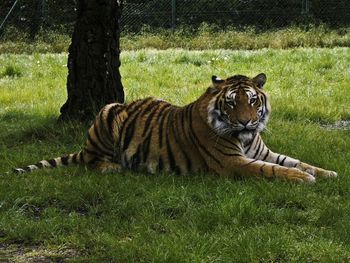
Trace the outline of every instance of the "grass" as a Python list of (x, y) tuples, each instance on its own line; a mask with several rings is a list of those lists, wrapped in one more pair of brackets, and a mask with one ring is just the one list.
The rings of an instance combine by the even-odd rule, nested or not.
[[(350, 31), (348, 27), (336, 29), (332, 29), (325, 25), (297, 26), (291, 26), (286, 28), (276, 29), (271, 29), (263, 31), (252, 28), (236, 29), (238, 28), (228, 28), (224, 30), (216, 26), (203, 24), (196, 30), (185, 27), (180, 27), (174, 32), (168, 30), (160, 29), (156, 30), (145, 27), (139, 33), (126, 32), (122, 32), (121, 43), (123, 50), (137, 50), (147, 48), (165, 49), (172, 48), (182, 48), (194, 50), (223, 49), (232, 49), (251, 50), (265, 48), (276, 48), (283, 49), (301, 47), (350, 47)], [(0, 43), (0, 53), (35, 53), (66, 52), (71, 41), (71, 36), (57, 32), (43, 32), (37, 36), (35, 40), (29, 40), (26, 34), (18, 32), (14, 28), (9, 28), (4, 34)]]
[[(196, 99), (209, 84), (212, 74), (224, 77), (237, 73), (249, 75), (265, 72), (269, 78), (265, 88), (271, 97), (273, 112), (264, 139), (272, 149), (339, 173), (339, 177), (331, 180), (319, 180), (313, 186), (255, 179), (239, 180), (209, 176), (174, 176), (165, 174), (153, 176), (128, 172), (121, 174), (104, 174), (78, 167), (42, 171), (20, 176), (7, 175), (0, 178), (0, 258), (25, 261), (41, 258), (54, 261), (65, 260), (99, 262), (345, 262), (350, 260), (350, 203), (349, 130), (325, 130), (322, 125), (350, 119), (349, 101), (350, 71), (349, 64), (350, 52), (349, 48), (319, 49), (298, 49), (285, 50), (266, 49), (255, 51), (208, 50), (204, 51), (164, 50), (123, 51), (121, 71), (128, 101), (151, 95), (182, 105)], [(0, 58), (0, 154), (0, 173), (13, 167), (28, 164), (44, 158), (56, 156), (79, 149), (84, 141), (86, 127), (76, 123), (59, 125), (56, 121), (60, 106), (65, 102), (66, 54), (40, 54), (24, 55), (2, 54)], [(9, 74), (13, 68), (21, 74)]]

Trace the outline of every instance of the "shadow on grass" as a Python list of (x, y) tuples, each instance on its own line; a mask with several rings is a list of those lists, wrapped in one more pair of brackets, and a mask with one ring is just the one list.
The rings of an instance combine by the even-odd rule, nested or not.
[(41, 142), (42, 143), (46, 143), (55, 142), (59, 144), (75, 144), (82, 141), (85, 136), (88, 126), (87, 124), (71, 121), (73, 122), (62, 122), (57, 120), (57, 116), (48, 116), (29, 114), (19, 111), (11, 111), (0, 116), (0, 121), (4, 127), (0, 132), (0, 140), (5, 147), (9, 148), (16, 147), (23, 144), (29, 144)]

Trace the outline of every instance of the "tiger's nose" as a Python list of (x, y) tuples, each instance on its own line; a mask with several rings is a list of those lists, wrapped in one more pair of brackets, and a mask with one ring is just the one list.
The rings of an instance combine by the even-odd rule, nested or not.
[(251, 121), (249, 120), (238, 120), (238, 122), (244, 126), (245, 126)]

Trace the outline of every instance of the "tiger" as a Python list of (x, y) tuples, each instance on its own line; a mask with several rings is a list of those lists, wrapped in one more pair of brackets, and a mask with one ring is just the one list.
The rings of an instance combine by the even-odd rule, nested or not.
[(199, 98), (185, 106), (177, 106), (165, 101), (151, 97), (137, 100), (128, 104), (112, 103), (103, 107), (97, 115), (94, 122), (88, 130), (86, 142), (80, 151), (60, 157), (40, 161), (22, 168), (14, 168), (15, 173), (24, 173), (43, 168), (50, 168), (75, 164), (82, 165), (98, 169), (102, 172), (114, 172), (119, 173), (126, 169), (138, 171), (145, 171), (153, 174), (163, 172), (183, 175), (200, 173), (211, 174), (228, 177), (260, 177), (270, 179), (278, 178), (284, 180), (296, 182), (314, 183), (317, 177), (336, 177), (338, 173), (310, 165), (283, 154), (276, 153), (269, 149), (262, 140), (261, 133), (266, 127), (271, 111), (270, 100), (264, 88), (267, 78), (263, 72), (252, 78), (242, 75), (234, 75), (226, 79), (222, 79), (216, 76), (212, 76), (212, 83)]

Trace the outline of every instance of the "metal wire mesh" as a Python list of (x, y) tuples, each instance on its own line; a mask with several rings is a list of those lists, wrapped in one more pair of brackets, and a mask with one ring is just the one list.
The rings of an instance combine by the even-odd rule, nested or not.
[[(220, 28), (252, 26), (267, 29), (287, 26), (293, 24), (312, 24), (325, 23), (331, 26), (350, 26), (350, 0), (291, 0), (287, 1), (283, 0), (165, 0), (150, 0), (146, 1), (136, 0), (124, 0), (122, 19), (122, 28), (126, 31), (138, 32), (143, 27), (173, 29), (184, 27), (198, 28), (203, 22)], [(0, 33), (10, 28), (14, 28), (19, 31), (25, 32), (33, 37), (40, 29), (47, 30), (59, 30), (64, 33), (71, 33), (74, 24), (76, 0), (3, 0), (0, 4)], [(11, 8), (15, 2), (18, 2), (10, 13)]]

